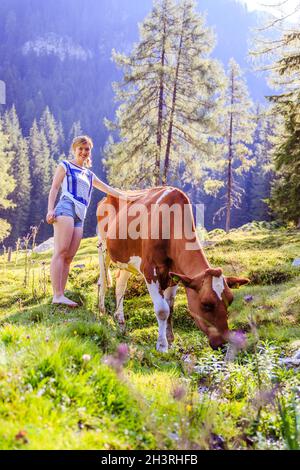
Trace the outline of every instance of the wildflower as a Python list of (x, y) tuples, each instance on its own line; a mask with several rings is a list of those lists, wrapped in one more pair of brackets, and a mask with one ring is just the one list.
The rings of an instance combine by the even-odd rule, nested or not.
[(189, 403), (187, 406), (186, 404), (186, 410), (188, 413), (192, 411), (192, 407)]
[(253, 296), (251, 295), (248, 295), (244, 296), (244, 301), (248, 303), (252, 301), (253, 300)]
[(30, 335), (28, 335), (27, 334), (26, 339), (30, 339)]
[(172, 391), (172, 395), (174, 399), (178, 401), (182, 400), (186, 393), (186, 388), (180, 385), (178, 386), (176, 386)]
[(78, 335), (77, 334), (77, 331), (75, 329), (73, 332), (74, 336)]
[(186, 373), (190, 375), (191, 374), (193, 373), (195, 365), (195, 357), (191, 355), (187, 354), (186, 354), (182, 356), (183, 366)]
[(127, 344), (123, 343), (118, 346), (117, 351), (118, 358), (122, 363), (126, 362), (127, 359), (129, 354), (129, 350)]
[(229, 339), (229, 341), (234, 348), (238, 351), (240, 350), (245, 349), (246, 345), (247, 345), (247, 341), (245, 333), (239, 330), (237, 331), (231, 332)]
[(45, 339), (46, 342), (49, 342), (49, 338), (48, 335)]
[(23, 443), (23, 444), (27, 444), (29, 442), (26, 436), (27, 436), (27, 432), (25, 430), (21, 430), (15, 435), (15, 439)]
[(229, 345), (226, 354), (225, 358), (225, 362), (233, 361), (237, 353), (242, 350), (246, 348), (247, 344), (247, 341), (245, 333), (241, 331), (234, 331), (230, 333), (228, 341), (229, 341)]
[(269, 404), (274, 404), (277, 392), (278, 392), (280, 386), (276, 385), (274, 387), (270, 389), (266, 389), (258, 391), (258, 392), (252, 401), (253, 405), (257, 407), (258, 408), (265, 406)]
[(117, 351), (115, 355), (110, 355), (106, 356), (103, 358), (103, 362), (113, 369), (118, 373), (121, 373), (124, 364), (128, 358), (129, 354), (129, 350), (127, 345), (123, 343), (118, 346)]
[(209, 442), (211, 451), (212, 450), (226, 450), (227, 448), (226, 443), (223, 437), (214, 433), (211, 433), (210, 436), (210, 442)]
[(91, 356), (89, 354), (85, 354), (82, 356), (82, 360), (85, 362), (89, 362), (91, 360)]

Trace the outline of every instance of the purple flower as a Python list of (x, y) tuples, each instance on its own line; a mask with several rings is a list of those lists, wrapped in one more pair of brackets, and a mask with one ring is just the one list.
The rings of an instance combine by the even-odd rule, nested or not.
[(119, 345), (115, 354), (106, 356), (103, 358), (103, 362), (107, 365), (112, 368), (119, 374), (122, 372), (122, 369), (129, 356), (129, 350), (127, 344), (123, 343)]
[(129, 355), (129, 350), (127, 344), (123, 343), (119, 345), (117, 349), (117, 356), (118, 360), (122, 363), (125, 363)]
[(230, 344), (238, 351), (238, 350), (242, 350), (246, 348), (247, 344), (247, 339), (245, 333), (239, 330), (238, 331), (234, 331), (230, 333), (229, 340)]
[(247, 303), (252, 301), (253, 300), (253, 296), (251, 295), (248, 295), (244, 296), (245, 303), (246, 301)]
[(186, 390), (184, 386), (178, 385), (172, 391), (172, 395), (175, 400), (179, 401), (183, 399), (186, 394)]

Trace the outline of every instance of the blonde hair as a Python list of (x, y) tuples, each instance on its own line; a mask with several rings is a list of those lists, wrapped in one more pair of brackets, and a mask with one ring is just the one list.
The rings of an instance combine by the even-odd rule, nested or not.
[[(78, 136), (74, 138), (71, 145), (71, 149), (74, 155), (75, 153), (75, 149), (79, 146), (83, 144), (88, 144), (92, 150), (93, 146), (93, 142), (92, 140), (89, 136), (85, 135), (81, 135), (83, 136)], [(92, 166), (92, 162), (90, 157), (85, 161), (85, 165), (88, 169), (89, 168)]]

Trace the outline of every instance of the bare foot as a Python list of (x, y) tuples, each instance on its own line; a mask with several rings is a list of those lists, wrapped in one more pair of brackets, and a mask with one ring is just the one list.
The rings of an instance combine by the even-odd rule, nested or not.
[(61, 296), (54, 296), (52, 302), (52, 304), (59, 304), (68, 306), (72, 308), (74, 308), (78, 307), (78, 304), (75, 302), (69, 299), (63, 295)]

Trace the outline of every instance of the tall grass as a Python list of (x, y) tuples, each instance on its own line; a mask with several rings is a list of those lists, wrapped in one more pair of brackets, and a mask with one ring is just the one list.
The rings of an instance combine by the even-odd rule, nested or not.
[[(113, 289), (107, 299), (108, 315), (97, 318), (97, 282), (96, 239), (84, 240), (74, 265), (80, 261), (84, 268), (72, 268), (68, 286), (71, 297), (80, 302), (80, 308), (73, 310), (51, 306), (49, 270), (50, 253), (36, 254), (31, 251), (32, 237), (25, 250), (17, 249), (10, 264), (5, 256), (1, 256), (0, 344), (0, 448), (5, 449), (219, 449), (299, 449), (299, 396), (300, 374), (298, 368), (290, 368), (280, 361), (300, 347), (299, 308), (298, 271), (293, 269), (292, 276), (260, 278), (257, 282), (235, 292), (235, 300), (230, 309), (230, 327), (243, 331), (248, 338), (245, 347), (233, 349), (228, 355), (211, 350), (205, 336), (195, 327), (188, 314), (184, 290), (180, 288), (176, 301), (174, 315), (175, 343), (168, 353), (160, 354), (154, 349), (158, 330), (152, 304), (140, 279), (134, 276), (130, 281), (124, 305), (127, 330), (121, 333), (112, 316), (115, 308)], [(213, 265), (220, 263), (226, 274), (248, 274), (252, 272), (278, 272), (278, 266), (290, 273), (290, 262), (299, 252), (300, 238), (297, 233), (281, 230), (277, 240), (275, 230), (260, 229), (231, 232), (228, 237), (221, 233), (206, 235), (212, 243), (205, 249)]]

